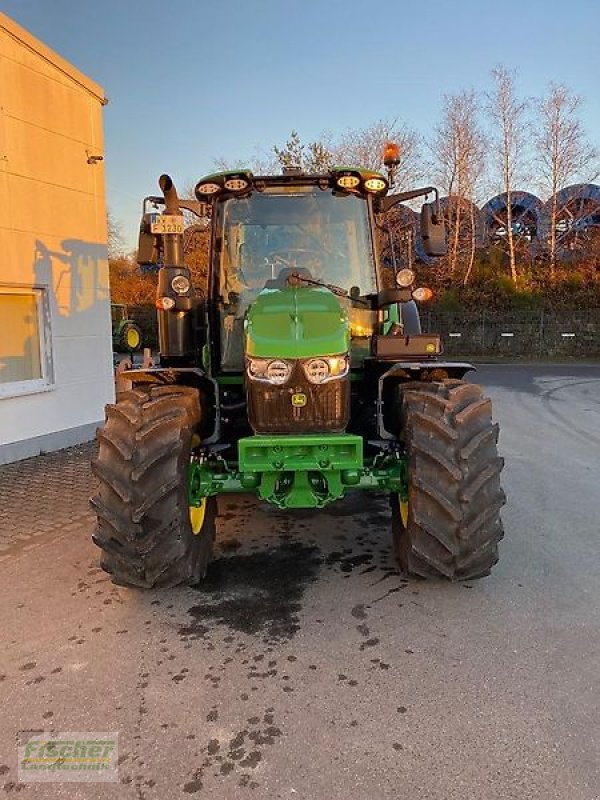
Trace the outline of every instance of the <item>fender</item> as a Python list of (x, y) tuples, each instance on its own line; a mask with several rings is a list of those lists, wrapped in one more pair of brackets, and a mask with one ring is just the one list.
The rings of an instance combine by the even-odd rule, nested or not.
[(447, 362), (430, 360), (422, 362), (397, 362), (381, 375), (378, 382), (377, 411), (377, 425), (378, 435), (383, 439), (389, 440), (397, 437), (397, 427), (398, 389), (404, 383), (412, 381), (428, 381), (445, 380), (449, 378), (462, 379), (467, 372), (477, 370), (472, 364), (465, 362)]
[(195, 388), (199, 391), (201, 400), (202, 420), (200, 433), (204, 443), (209, 444), (219, 438), (220, 430), (220, 408), (218, 386), (216, 381), (199, 368), (177, 367), (151, 367), (144, 369), (132, 369), (125, 372), (122, 376), (134, 385), (172, 385), (177, 384)]

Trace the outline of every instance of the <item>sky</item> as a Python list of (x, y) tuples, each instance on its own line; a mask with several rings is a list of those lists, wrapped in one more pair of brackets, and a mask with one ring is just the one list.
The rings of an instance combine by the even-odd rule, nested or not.
[(472, 0), (433, 0), (375, 4), (364, 0), (71, 0), (0, 0), (0, 9), (102, 86), (109, 101), (104, 111), (107, 200), (111, 212), (121, 223), (127, 246), (133, 246), (137, 232), (142, 197), (157, 192), (157, 175), (167, 171), (179, 186), (188, 186), (215, 169), (215, 160), (251, 161), (257, 152), (285, 142), (293, 128), (308, 142), (325, 132), (340, 133), (349, 128), (362, 128), (381, 119), (399, 119), (426, 137), (439, 120), (444, 95), (471, 88), (482, 91), (490, 88), (489, 70), (500, 64), (517, 71), (517, 87), (524, 97), (540, 96), (551, 81), (564, 83), (586, 99), (581, 116), (592, 142), (600, 148), (600, 41), (600, 0), (573, 0), (567, 5), (556, 0), (501, 0), (493, 4)]

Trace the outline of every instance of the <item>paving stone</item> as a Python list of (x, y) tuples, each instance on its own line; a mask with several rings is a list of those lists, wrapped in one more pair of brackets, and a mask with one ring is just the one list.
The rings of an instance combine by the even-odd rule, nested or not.
[(90, 461), (97, 450), (95, 441), (0, 467), (0, 552), (5, 553), (17, 544), (63, 530), (72, 531), (92, 524), (93, 516), (88, 507), (88, 499), (96, 490), (97, 482), (90, 469)]

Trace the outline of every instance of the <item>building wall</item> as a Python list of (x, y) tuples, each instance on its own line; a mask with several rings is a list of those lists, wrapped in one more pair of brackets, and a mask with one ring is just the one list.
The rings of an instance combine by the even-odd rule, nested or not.
[[(103, 90), (5, 16), (0, 13), (0, 463), (87, 439), (103, 416), (104, 405), (113, 399), (113, 385), (103, 162), (88, 163), (89, 156), (103, 155), (102, 108), (105, 102)], [(18, 316), (19, 303), (9, 295), (33, 293), (40, 317), (29, 321), (41, 338), (41, 344), (13, 327), (10, 339), (5, 327)], [(28, 363), (41, 362), (43, 375), (24, 365), (24, 352), (34, 354)]]

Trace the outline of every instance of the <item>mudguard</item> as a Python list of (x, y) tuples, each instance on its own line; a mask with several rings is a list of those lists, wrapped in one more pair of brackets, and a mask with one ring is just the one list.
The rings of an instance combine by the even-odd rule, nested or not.
[(136, 385), (152, 384), (165, 385), (179, 384), (197, 389), (201, 394), (202, 419), (200, 433), (204, 443), (209, 444), (218, 439), (220, 430), (220, 414), (218, 385), (216, 381), (199, 368), (187, 367), (149, 367), (151, 368), (127, 370), (122, 377)]
[(396, 439), (398, 434), (398, 421), (397, 417), (398, 405), (398, 387), (409, 381), (420, 381), (429, 382), (437, 380), (456, 379), (462, 379), (467, 372), (477, 370), (474, 366), (466, 362), (449, 362), (430, 360), (421, 362), (410, 361), (404, 362), (397, 362), (381, 375), (378, 384), (377, 411), (377, 423), (378, 435), (383, 439)]

